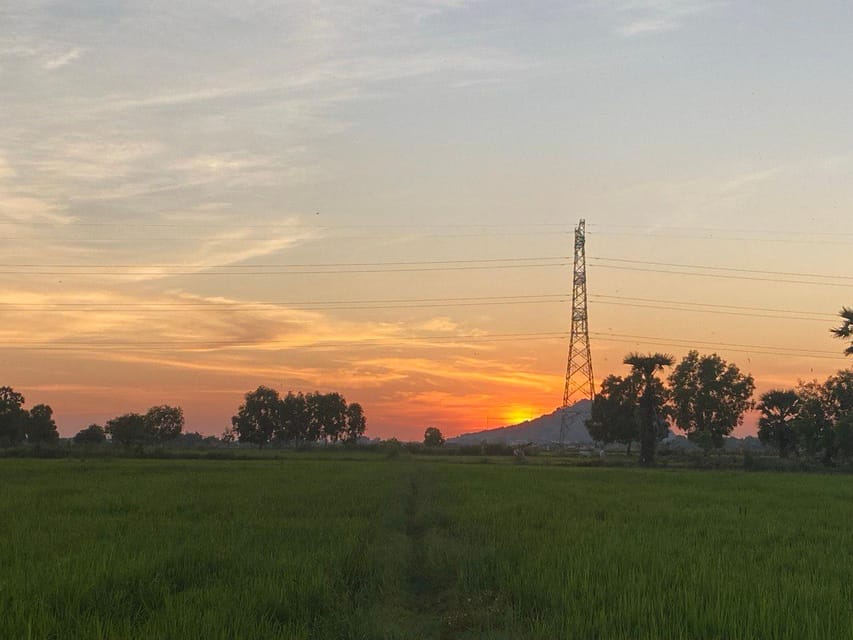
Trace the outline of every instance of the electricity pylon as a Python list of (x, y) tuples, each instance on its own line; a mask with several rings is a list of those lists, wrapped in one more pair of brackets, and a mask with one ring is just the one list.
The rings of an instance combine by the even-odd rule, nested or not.
[(573, 285), (570, 339), (561, 417), (560, 446), (564, 444), (569, 425), (569, 417), (567, 409), (572, 402), (584, 398), (594, 400), (594, 382), (589, 338), (585, 246), (585, 220), (581, 219), (575, 230), (574, 241)]

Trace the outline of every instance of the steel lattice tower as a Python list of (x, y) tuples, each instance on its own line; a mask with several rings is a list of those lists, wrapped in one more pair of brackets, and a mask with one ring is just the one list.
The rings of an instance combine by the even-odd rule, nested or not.
[(563, 445), (568, 425), (568, 413), (566, 409), (571, 402), (584, 398), (594, 400), (594, 382), (589, 338), (585, 246), (585, 220), (581, 218), (575, 230), (574, 243), (573, 283), (570, 338), (561, 419), (560, 444)]

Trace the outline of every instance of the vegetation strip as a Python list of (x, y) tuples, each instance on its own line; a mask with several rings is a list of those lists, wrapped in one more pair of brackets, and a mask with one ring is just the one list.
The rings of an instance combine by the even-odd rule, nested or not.
[(853, 594), (849, 581), (853, 544), (853, 485), (849, 476), (571, 467), (541, 464), (509, 464), (486, 456), (452, 464), (439, 457), (414, 457), (402, 450), (393, 459), (349, 453), (261, 460), (134, 460), (128, 459), (0, 460), (0, 513), (14, 515), (0, 519), (0, 638), (326, 639), (623, 638), (789, 638), (794, 639), (853, 638)]

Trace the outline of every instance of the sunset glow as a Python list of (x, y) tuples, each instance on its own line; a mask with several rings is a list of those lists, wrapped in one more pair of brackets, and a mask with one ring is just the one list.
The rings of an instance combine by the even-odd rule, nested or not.
[[(520, 422), (553, 411), (562, 401), (570, 316), (572, 230), (580, 217), (586, 218), (591, 343), (596, 378), (627, 371), (621, 360), (628, 351), (716, 352), (756, 376), (757, 392), (827, 375), (850, 364), (829, 332), (851, 295), (849, 212), (853, 202), (853, 104), (842, 8), (822, 7), (805, 26), (795, 11), (772, 19), (737, 3), (686, 2), (588, 3), (547, 8), (467, 2), (291, 3), (254, 3), (240, 12), (220, 4), (152, 2), (117, 7), (0, 9), (0, 81), (0, 314), (0, 382), (53, 407), (63, 436), (121, 413), (168, 402), (185, 408), (188, 430), (221, 435), (246, 392), (262, 384), (293, 391), (338, 391), (364, 406), (370, 437), (420, 438), (428, 425), (449, 435)], [(755, 431), (750, 420), (737, 434)]]

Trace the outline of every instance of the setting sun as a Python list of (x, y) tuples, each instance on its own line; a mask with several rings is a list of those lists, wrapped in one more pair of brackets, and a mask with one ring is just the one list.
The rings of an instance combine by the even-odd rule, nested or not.
[(547, 412), (540, 408), (539, 409), (524, 405), (511, 405), (503, 415), (504, 422), (508, 425), (513, 425), (534, 419)]

